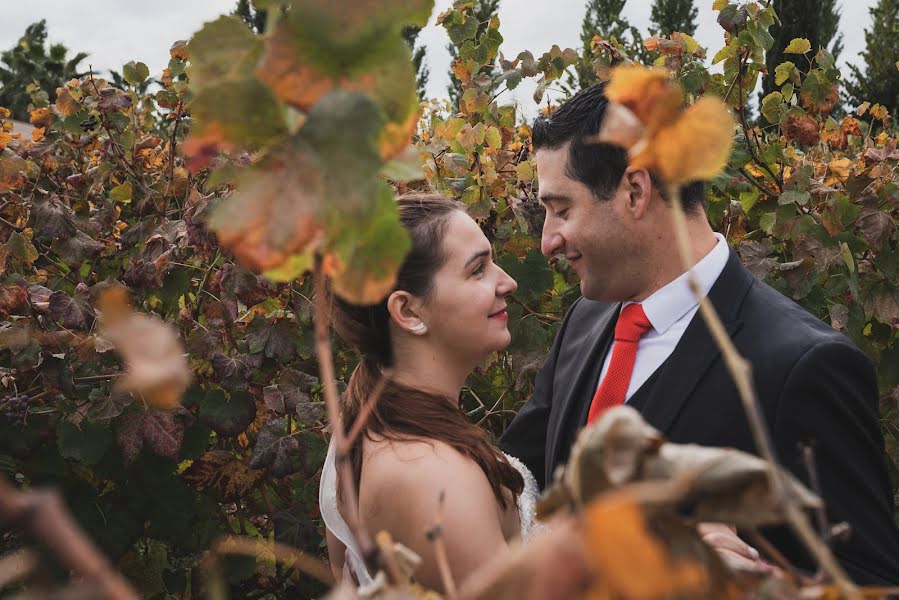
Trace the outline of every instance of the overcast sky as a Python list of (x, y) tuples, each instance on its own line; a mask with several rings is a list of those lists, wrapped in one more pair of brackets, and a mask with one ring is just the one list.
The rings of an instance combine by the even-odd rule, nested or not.
[[(29, 24), (43, 18), (47, 20), (50, 43), (63, 42), (72, 52), (83, 51), (91, 55), (82, 65), (92, 64), (95, 70), (104, 74), (111, 68), (119, 69), (128, 60), (141, 60), (150, 67), (151, 74), (159, 75), (168, 61), (168, 49), (173, 41), (188, 38), (206, 22), (232, 10), (237, 0), (43, 0), (35, 4), (21, 0), (0, 0), (0, 49), (8, 49), (14, 45)], [(511, 58), (526, 48), (538, 56), (555, 44), (563, 47), (578, 47), (580, 27), (584, 12), (585, 0), (502, 0), (500, 4), (501, 32), (505, 41), (500, 51)], [(845, 47), (840, 63), (860, 63), (859, 53), (864, 49), (864, 30), (870, 22), (869, 8), (876, 0), (838, 1), (842, 11), (841, 24)], [(418, 42), (427, 46), (431, 74), (428, 89), (430, 96), (445, 97), (448, 77), (449, 56), (445, 48), (448, 40), (442, 27), (434, 25), (434, 16), (421, 35)], [(699, 24), (695, 36), (700, 44), (715, 51), (723, 45), (723, 32), (715, 21), (717, 13), (711, 9), (712, 0), (695, 0), (699, 11)], [(629, 0), (623, 14), (644, 33), (649, 25), (651, 0)], [(535, 107), (531, 98), (535, 86), (526, 82), (510, 96), (519, 102), (526, 115), (534, 115)], [(452, 0), (436, 0), (435, 15), (452, 5)]]

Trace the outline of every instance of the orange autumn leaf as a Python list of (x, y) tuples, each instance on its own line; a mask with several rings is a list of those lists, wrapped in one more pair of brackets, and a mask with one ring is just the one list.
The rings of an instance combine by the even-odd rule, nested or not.
[(645, 125), (647, 137), (651, 137), (659, 127), (676, 119), (683, 103), (683, 95), (680, 89), (671, 79), (670, 72), (662, 68), (648, 68), (638, 65), (626, 65), (613, 69), (611, 78), (606, 88), (606, 95), (610, 100), (629, 109)]
[(30, 123), (37, 128), (44, 128), (50, 125), (55, 120), (55, 116), (49, 108), (38, 108), (30, 112)]
[(33, 142), (39, 142), (43, 140), (45, 136), (45, 127), (39, 127), (33, 129), (31, 133), (31, 137)]
[(584, 516), (584, 528), (588, 562), (596, 575), (590, 598), (625, 598), (629, 600), (652, 600), (672, 597), (681, 591), (692, 591), (698, 593), (707, 586), (701, 566), (687, 563), (674, 564), (663, 547), (650, 533), (644, 516), (634, 499), (625, 491), (604, 496), (587, 507)]
[(716, 174), (726, 165), (732, 145), (734, 120), (725, 104), (718, 98), (704, 97), (684, 109), (682, 92), (665, 69), (627, 65), (614, 69), (605, 93), (611, 102), (601, 130), (594, 141), (619, 145), (628, 149), (632, 165), (659, 173), (669, 185), (680, 184), (695, 180), (706, 179)]
[(2, 130), (0, 130), (0, 150), (2, 150), (13, 140), (13, 136)]
[(72, 96), (67, 88), (63, 87), (59, 87), (57, 90), (57, 98), (55, 105), (62, 115), (66, 117), (70, 116), (78, 112), (80, 105), (76, 99)]
[(11, 114), (9, 110), (10, 109), (0, 106), (0, 118), (9, 118)]
[(848, 176), (853, 162), (847, 158), (838, 158), (840, 159), (835, 159), (829, 163), (828, 168), (831, 173), (837, 177), (845, 180)]

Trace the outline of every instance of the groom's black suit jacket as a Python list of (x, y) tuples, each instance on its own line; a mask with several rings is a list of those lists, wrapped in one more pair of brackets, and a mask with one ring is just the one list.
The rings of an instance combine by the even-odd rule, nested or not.
[[(821, 488), (831, 523), (849, 522), (853, 532), (848, 542), (834, 544), (835, 553), (852, 578), (859, 583), (899, 584), (899, 530), (896, 525), (879, 421), (877, 382), (872, 363), (851, 341), (772, 288), (757, 280), (741, 263), (734, 250), (709, 295), (739, 352), (752, 363), (756, 390), (774, 442), (779, 461), (807, 484), (809, 480), (798, 446), (812, 441)], [(620, 305), (580, 299), (569, 310), (536, 382), (534, 392), (500, 440), (502, 450), (522, 460), (535, 475), (541, 487), (550, 482), (556, 466), (565, 463), (578, 430), (586, 423), (586, 416), (611, 339)], [(730, 447), (758, 454), (736, 389), (701, 315), (697, 312), (672, 354), (628, 401), (671, 442)], [(794, 565), (813, 570), (814, 563), (784, 527), (763, 531)]]

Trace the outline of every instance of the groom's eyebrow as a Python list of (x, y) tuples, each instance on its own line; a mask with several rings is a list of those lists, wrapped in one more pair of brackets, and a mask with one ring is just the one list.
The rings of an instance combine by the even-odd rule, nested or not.
[(566, 201), (570, 200), (570, 197), (566, 195), (561, 193), (557, 193), (547, 192), (539, 195), (539, 201), (545, 205), (552, 202), (561, 201)]
[(465, 264), (464, 268), (466, 268), (474, 262), (481, 258), (486, 256), (490, 256), (492, 250), (482, 250), (472, 255)]

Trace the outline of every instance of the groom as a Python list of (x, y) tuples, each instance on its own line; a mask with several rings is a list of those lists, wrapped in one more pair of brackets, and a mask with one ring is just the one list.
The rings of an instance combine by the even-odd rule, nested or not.
[[(602, 83), (576, 94), (549, 117), (539, 116), (532, 129), (540, 199), (547, 211), (541, 242), (545, 256), (562, 255), (579, 275), (582, 297), (571, 306), (537, 379), (534, 392), (500, 440), (502, 450), (523, 460), (544, 487), (558, 465), (565, 463), (578, 430), (606, 407), (628, 402), (672, 442), (731, 447), (758, 453), (737, 392), (688, 286), (674, 238), (671, 209), (648, 171), (629, 167), (624, 149), (584, 141), (600, 130), (607, 104)], [(853, 530), (848, 541), (832, 543), (836, 556), (853, 580), (865, 584), (899, 584), (899, 542), (878, 419), (878, 391), (873, 364), (852, 342), (755, 277), (741, 263), (737, 255), (709, 225), (703, 207), (704, 186), (700, 182), (683, 188), (697, 282), (719, 313), (738, 351), (752, 364), (756, 390), (780, 462), (806, 483), (809, 479), (799, 445), (813, 443), (815, 464), (830, 523), (848, 522)], [(783, 526), (762, 532), (789, 561), (800, 568), (815, 570), (815, 565), (798, 541)], [(717, 545), (750, 559), (758, 555), (737, 538), (719, 537)]]

